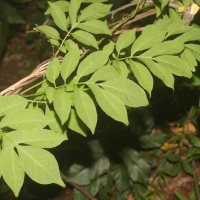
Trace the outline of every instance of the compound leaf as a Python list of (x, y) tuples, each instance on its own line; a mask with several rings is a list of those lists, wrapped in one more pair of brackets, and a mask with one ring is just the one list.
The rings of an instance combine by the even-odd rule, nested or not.
[(186, 48), (190, 50), (195, 58), (200, 62), (200, 45), (196, 44), (186, 44), (186, 46), (185, 44)]

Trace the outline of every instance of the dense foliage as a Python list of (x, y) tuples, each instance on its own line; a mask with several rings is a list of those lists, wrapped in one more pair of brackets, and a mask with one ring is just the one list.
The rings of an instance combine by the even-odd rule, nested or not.
[[(166, 86), (174, 90), (174, 81), (176, 76), (190, 78), (195, 71), (200, 57), (200, 27), (196, 25), (189, 25), (182, 18), (182, 9), (183, 5), (177, 6), (179, 13), (173, 8), (168, 7), (169, 0), (164, 0), (156, 4), (150, 2), (150, 6), (156, 7), (157, 15), (155, 22), (144, 27), (141, 33), (134, 28), (122, 32), (117, 38), (113, 33), (130, 19), (135, 17), (137, 13), (150, 8), (143, 0), (136, 2), (135, 11), (110, 30), (105, 19), (112, 7), (106, 0), (72, 0), (70, 1), (62, 1), (48, 2), (48, 8), (44, 14), (50, 16), (50, 23), (33, 28), (44, 35), (53, 48), (53, 56), (42, 66), (47, 68), (44, 77), (38, 82), (14, 95), (8, 96), (0, 96), (0, 133), (1, 137), (0, 172), (5, 182), (12, 190), (17, 197), (24, 182), (25, 174), (38, 184), (49, 184), (54, 183), (66, 187), (60, 175), (58, 164), (53, 154), (45, 149), (57, 147), (64, 141), (68, 139), (69, 134), (80, 134), (85, 137), (88, 135), (103, 132), (122, 131), (128, 129), (124, 126), (135, 128), (133, 124), (129, 125), (129, 119), (132, 108), (144, 107), (148, 105), (153, 89), (156, 85), (155, 76)], [(119, 157), (114, 159), (117, 163), (111, 167), (111, 163), (98, 141), (91, 141), (90, 145), (94, 159), (92, 165), (87, 167), (74, 163), (70, 167), (68, 171), (68, 181), (83, 185), (95, 196), (102, 187), (99, 199), (109, 199), (105, 190), (109, 189), (114, 181), (117, 192), (114, 199), (126, 199), (130, 188), (134, 188), (134, 195), (140, 199), (143, 194), (145, 199), (154, 192), (147, 192), (144, 186), (147, 184), (150, 170), (153, 165), (149, 160), (142, 157), (141, 153), (130, 147), (122, 150)], [(126, 138), (135, 137), (142, 149), (155, 149), (161, 146), (167, 139), (165, 134), (149, 135), (140, 134), (133, 136), (128, 134)], [(172, 154), (167, 155), (162, 161), (161, 171), (175, 176), (181, 166), (190, 174), (191, 170), (187, 168), (187, 163), (182, 163), (178, 156)], [(74, 189), (74, 199), (84, 199), (83, 195)], [(105, 125), (101, 131), (98, 125), (102, 123), (115, 125)], [(189, 138), (192, 143), (196, 142), (194, 136)], [(196, 153), (190, 152), (189, 156), (191, 157)], [(109, 136), (111, 140), (116, 137)], [(118, 122), (112, 122), (110, 118)], [(116, 161), (122, 159), (122, 163)], [(168, 171), (172, 168), (177, 170)], [(114, 126), (119, 127), (117, 131)], [(193, 3), (190, 1), (187, 6)], [(17, 89), (13, 87), (11, 91)], [(194, 145), (199, 147), (199, 143)], [(118, 135), (119, 139), (123, 136)], [(160, 150), (155, 152), (159, 154)]]

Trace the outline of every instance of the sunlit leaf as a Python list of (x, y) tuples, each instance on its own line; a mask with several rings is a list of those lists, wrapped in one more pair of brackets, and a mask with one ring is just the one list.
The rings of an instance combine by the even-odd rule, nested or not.
[(133, 29), (129, 31), (121, 34), (118, 38), (116, 44), (116, 49), (119, 54), (121, 50), (129, 46), (135, 41), (136, 37), (136, 33), (135, 29)]
[(26, 173), (30, 178), (38, 183), (43, 184), (48, 184), (55, 183), (64, 187), (65, 187), (65, 185), (61, 179), (59, 170), (57, 162), (53, 155), (47, 151), (38, 147), (28, 146), (17, 146), (17, 148), (19, 155), (23, 168)]
[(84, 21), (92, 19), (98, 19), (104, 17), (108, 14), (109, 11), (112, 6), (113, 5), (108, 5), (100, 3), (96, 2), (98, 3), (93, 3), (91, 4), (87, 7), (81, 11), (81, 14), (78, 20), (79, 21)]
[(61, 30), (66, 31), (67, 29), (67, 23), (68, 25), (67, 21), (64, 11), (56, 4), (54, 4), (50, 2), (48, 2), (50, 10), (51, 15), (55, 23)]
[(54, 84), (55, 85), (56, 80), (58, 77), (60, 73), (60, 63), (58, 59), (59, 58), (54, 58), (50, 63), (47, 68), (46, 72), (46, 76), (47, 80)]
[(153, 88), (153, 84), (154, 82), (151, 74), (147, 68), (145, 66), (138, 62), (135, 62), (131, 60), (128, 62), (130, 62), (130, 66), (132, 71), (138, 82), (149, 94), (151, 97), (151, 92)]
[(71, 0), (69, 6), (69, 15), (71, 23), (71, 26), (74, 27), (77, 21), (77, 15), (81, 5), (81, 3), (83, 1), (79, 0)]
[(72, 102), (72, 101), (68, 93), (66, 92), (61, 88), (61, 89), (56, 90), (55, 94), (54, 95), (53, 105), (58, 116), (61, 121), (62, 124), (64, 124), (68, 119), (70, 113)]
[(54, 39), (60, 39), (60, 36), (58, 31), (54, 28), (46, 25), (41, 25), (43, 26), (39, 26), (35, 28), (34, 29), (34, 30), (38, 30), (43, 33), (49, 38)]
[(18, 111), (8, 113), (1, 121), (0, 126), (0, 128), (5, 127), (9, 127), (14, 129), (18, 129), (22, 130), (31, 129), (34, 127), (36, 129), (42, 128), (46, 126), (50, 123), (50, 120), (46, 117), (38, 110), (29, 109), (26, 109), (22, 110), (16, 110)]
[(97, 121), (97, 114), (95, 105), (93, 101), (90, 96), (86, 93), (77, 88), (74, 93), (74, 103), (76, 111), (81, 120), (86, 124), (91, 131), (93, 133), (94, 133)]
[(116, 96), (110, 92), (106, 90), (104, 90), (97, 86), (93, 85), (89, 85), (89, 86), (93, 93), (97, 102), (103, 111), (109, 116), (117, 121), (123, 122), (124, 124), (128, 125), (128, 120), (126, 108), (124, 105), (124, 103)]
[(80, 23), (76, 26), (79, 28), (85, 31), (95, 34), (104, 34), (111, 35), (111, 32), (108, 27), (106, 22), (103, 22), (99, 20), (93, 19), (89, 20), (85, 21), (87, 22)]
[(100, 84), (98, 84), (106, 90), (112, 93), (122, 100), (125, 105), (133, 107), (145, 106), (148, 105), (148, 101), (146, 95), (144, 91), (139, 85), (128, 79), (122, 78), (117, 78), (106, 81)]
[(90, 46), (95, 47), (93, 48), (98, 49), (98, 45), (96, 40), (94, 36), (93, 35), (89, 33), (84, 31), (79, 30), (71, 34), (75, 39), (84, 44)]

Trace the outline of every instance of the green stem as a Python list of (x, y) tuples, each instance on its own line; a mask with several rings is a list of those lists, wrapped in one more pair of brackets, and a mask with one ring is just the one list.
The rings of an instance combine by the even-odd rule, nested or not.
[(55, 58), (57, 56), (60, 51), (59, 49), (62, 47), (65, 41), (70, 34), (73, 30), (75, 28), (77, 28), (75, 27), (79, 24), (77, 23), (79, 22), (75, 23), (73, 27), (72, 26), (70, 30), (69, 30), (64, 38), (61, 43), (57, 51), (54, 56)]
[(22, 95), (27, 92), (42, 84), (47, 81), (45, 80), (42, 81), (32, 86), (20, 93), (18, 94), (21, 95)]

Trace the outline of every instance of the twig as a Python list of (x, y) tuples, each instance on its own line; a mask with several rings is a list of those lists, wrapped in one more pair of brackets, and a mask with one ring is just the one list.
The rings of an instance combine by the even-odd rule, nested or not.
[(153, 9), (151, 10), (150, 10), (146, 12), (136, 15), (137, 16), (133, 19), (129, 21), (122, 26), (123, 27), (127, 25), (140, 20), (144, 18), (148, 17), (152, 15), (155, 15), (156, 13), (157, 12)]
[(66, 183), (71, 185), (72, 186), (80, 192), (85, 196), (91, 200), (97, 200), (93, 195), (84, 189), (84, 188), (77, 184), (73, 182), (69, 182), (66, 176), (61, 172), (60, 172), (62, 180)]
[[(153, 8), (152, 10), (149, 10), (146, 12), (136, 15), (135, 18), (129, 21), (128, 21), (124, 24), (123, 24), (122, 28), (124, 26), (140, 20), (149, 16), (156, 14), (156, 12)], [(121, 21), (122, 20), (115, 22), (109, 25), (109, 27), (111, 27), (115, 26), (115, 25), (120, 23)]]
[(125, 5), (114, 10), (110, 11), (108, 15), (111, 15), (112, 20), (114, 16), (114, 15), (119, 12), (127, 8), (137, 5), (137, 2), (133, 2), (129, 3)]

